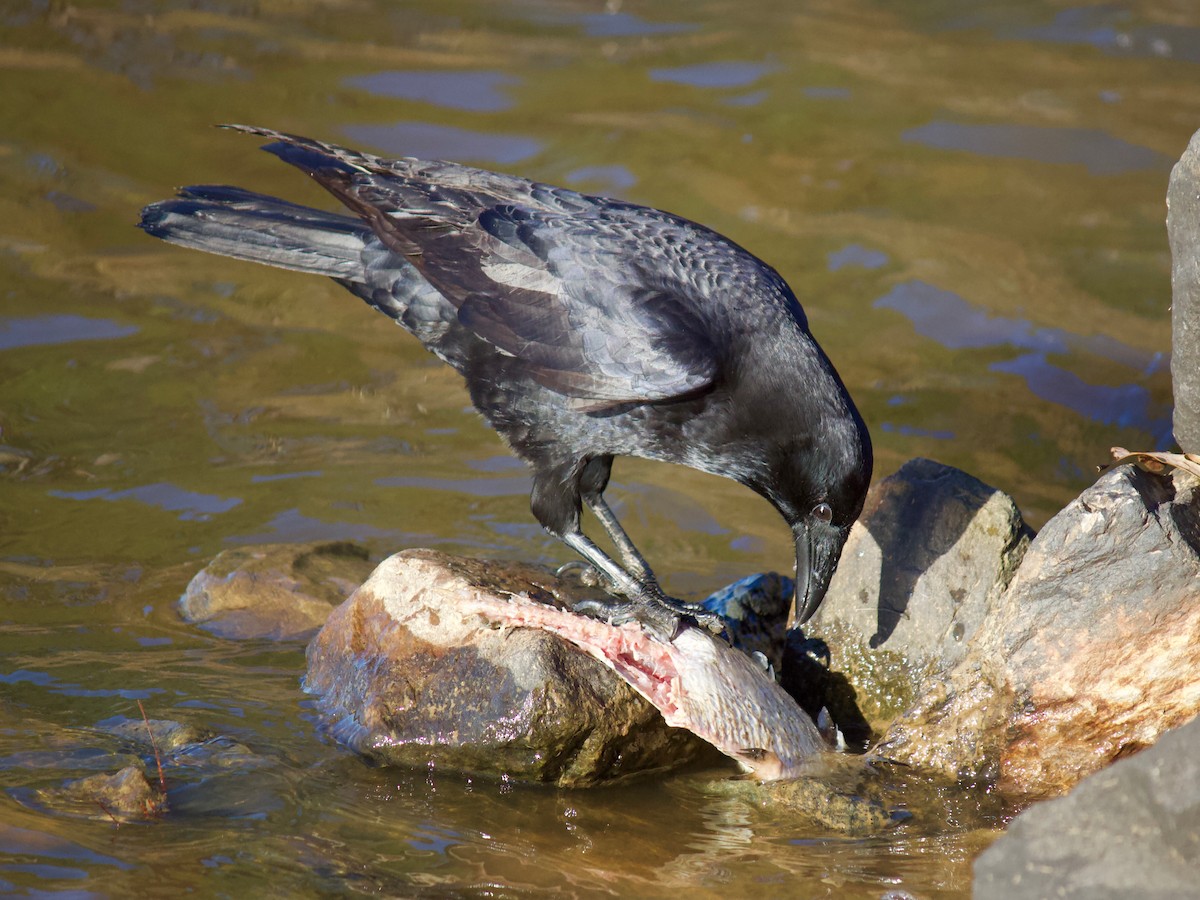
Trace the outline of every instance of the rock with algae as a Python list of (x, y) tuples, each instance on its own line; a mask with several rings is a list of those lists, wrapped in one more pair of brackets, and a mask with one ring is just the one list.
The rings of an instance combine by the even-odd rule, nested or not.
[(334, 607), (345, 599), (371, 571), (367, 549), (349, 542), (327, 542), (295, 545), (265, 545), (225, 550), (191, 580), (177, 606), (183, 619), (219, 636), (232, 639), (307, 640), (324, 622)]

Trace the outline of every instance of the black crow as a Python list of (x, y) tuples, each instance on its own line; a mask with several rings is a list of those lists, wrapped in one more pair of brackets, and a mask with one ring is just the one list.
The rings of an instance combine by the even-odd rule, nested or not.
[[(538, 521), (601, 572), (624, 598), (590, 602), (583, 611), (618, 622), (636, 620), (667, 641), (690, 619), (719, 631), (718, 617), (665, 595), (646, 561), (624, 531), (603, 497), (615, 455), (627, 455), (678, 463), (734, 479), (762, 495), (783, 515), (795, 538), (797, 582), (792, 622), (806, 621), (823, 599), (851, 525), (861, 512), (873, 465), (868, 430), (832, 365), (810, 333), (801, 305), (776, 271), (731, 241), (702, 226), (662, 211), (446, 162), (380, 158), (309, 139), (246, 126), (227, 126), (270, 139), (264, 149), (307, 173), (345, 205), (351, 215), (321, 211), (230, 186), (194, 186), (144, 209), (140, 225), (148, 233), (180, 245), (296, 271), (326, 275), (396, 321), (463, 376), (475, 407), (532, 471), (531, 508)], [(619, 551), (618, 563), (581, 531), (581, 504), (593, 512)]]

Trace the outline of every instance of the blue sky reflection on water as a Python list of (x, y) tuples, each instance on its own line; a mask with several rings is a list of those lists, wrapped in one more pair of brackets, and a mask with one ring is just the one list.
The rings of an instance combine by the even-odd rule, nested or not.
[(342, 128), (346, 138), (352, 144), (365, 146), (393, 156), (412, 156), (428, 159), (450, 159), (461, 162), (481, 162), (508, 166), (538, 155), (544, 147), (539, 140), (523, 136), (480, 131), (416, 121), (403, 121), (387, 125), (349, 125)]
[(121, 490), (102, 488), (79, 491), (52, 490), (48, 492), (51, 497), (81, 501), (100, 500), (112, 502), (126, 500), (131, 500), (173, 512), (180, 512), (179, 519), (185, 521), (207, 521), (214, 515), (229, 511), (243, 502), (240, 498), (228, 498), (186, 490), (170, 483), (157, 483)]
[(518, 78), (499, 71), (487, 70), (432, 71), (426, 70), (392, 70), (346, 79), (346, 84), (378, 96), (424, 102), (443, 107), (475, 112), (500, 112), (512, 108), (515, 104), (506, 89), (521, 83)]
[(901, 282), (873, 303), (875, 308), (895, 310), (909, 319), (917, 333), (953, 350), (1010, 347), (1024, 352), (1010, 360), (991, 363), (989, 370), (1021, 376), (1035, 397), (1065, 407), (1093, 421), (1110, 426), (1136, 428), (1147, 432), (1160, 444), (1170, 441), (1171, 429), (1170, 410), (1153, 404), (1149, 390), (1140, 384), (1128, 383), (1114, 386), (1089, 384), (1074, 372), (1049, 362), (1049, 355), (1081, 352), (1098, 356), (1132, 369), (1141, 379), (1169, 366), (1169, 354), (1145, 352), (1105, 335), (1080, 335), (1057, 328), (1035, 327), (1029, 320), (990, 315), (956, 294), (920, 281)]
[(744, 61), (717, 61), (687, 66), (651, 69), (650, 78), (658, 82), (669, 82), (704, 88), (743, 88), (751, 86), (777, 67), (768, 63)]
[(0, 317), (0, 351), (43, 345), (65, 344), (78, 341), (114, 339), (135, 334), (140, 330), (135, 326), (124, 325), (109, 319), (93, 318), (70, 314), (23, 317)]
[(986, 157), (1014, 158), (1054, 164), (1083, 164), (1092, 175), (1112, 175), (1141, 170), (1168, 169), (1173, 161), (1155, 150), (1127, 142), (1098, 129), (1068, 128), (1000, 123), (967, 123), (935, 120), (902, 133), (902, 140), (944, 150), (963, 151)]

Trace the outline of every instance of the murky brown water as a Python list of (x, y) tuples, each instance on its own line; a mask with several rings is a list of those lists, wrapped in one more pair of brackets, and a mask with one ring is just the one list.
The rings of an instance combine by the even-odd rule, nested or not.
[[(382, 0), (101, 0), (79, 3), (7, 1), (0, 20), (0, 892), (119, 896), (189, 890), (232, 896), (355, 893), (799, 896), (968, 896), (971, 859), (991, 837), (974, 816), (924, 811), (886, 837), (859, 841), (819, 834), (783, 811), (686, 776), (588, 792), (564, 792), (438, 773), (373, 770), (318, 738), (298, 683), (304, 660), (299, 647), (220, 642), (177, 622), (172, 605), (190, 575), (224, 546), (349, 536), (382, 554), (409, 545), (544, 561), (568, 558), (529, 518), (523, 474), (470, 411), (458, 380), (391, 324), (328, 282), (184, 252), (134, 230), (138, 208), (186, 183), (231, 182), (323, 205), (317, 189), (213, 122), (258, 123), (388, 152), (450, 157), (667, 208), (715, 227), (776, 265), (790, 281), (874, 431), (881, 475), (917, 454), (956, 464), (1011, 493), (1036, 525), (1076, 494), (1112, 444), (1147, 450), (1169, 441), (1169, 265), (1163, 221), (1166, 174), (1200, 120), (1200, 13), (1155, 0), (1082, 8), (1053, 3), (687, 2), (386, 2)], [(790, 565), (787, 531), (764, 504), (736, 485), (683, 469), (622, 461), (612, 493), (641, 546), (676, 594), (698, 597), (742, 574)], [(120, 768), (132, 751), (103, 729), (115, 717), (136, 715), (139, 698), (152, 717), (186, 722), (221, 739), (168, 765), (171, 812), (156, 824), (115, 826), (103, 812), (67, 815), (45, 799), (64, 780)]]

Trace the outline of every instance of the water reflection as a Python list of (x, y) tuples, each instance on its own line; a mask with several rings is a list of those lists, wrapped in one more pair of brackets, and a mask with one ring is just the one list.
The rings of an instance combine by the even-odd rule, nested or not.
[(466, 129), (454, 126), (409, 121), (386, 125), (353, 124), (344, 126), (343, 131), (350, 143), (376, 148), (384, 154), (401, 157), (408, 156), (430, 159), (449, 159), (465, 162), (480, 162), (508, 165), (528, 159), (543, 151), (541, 142), (532, 138)]
[(1069, 128), (1001, 123), (973, 124), (936, 120), (903, 132), (902, 140), (940, 149), (964, 151), (983, 156), (1024, 159), (1047, 163), (1084, 165), (1092, 175), (1112, 175), (1141, 170), (1168, 169), (1173, 161), (1155, 150), (1133, 144), (1096, 129)]
[(344, 540), (368, 543), (378, 540), (397, 547), (404, 546), (406, 541), (429, 541), (433, 536), (380, 528), (368, 524), (330, 521), (305, 515), (296, 507), (278, 512), (267, 524), (264, 530), (248, 534), (232, 535), (226, 538), (226, 542), (232, 544), (285, 543), (302, 543), (326, 540)]
[(63, 344), (79, 341), (106, 340), (124, 337), (138, 333), (139, 328), (132, 325), (123, 325), (115, 321), (68, 314), (54, 314), (19, 318), (15, 317), (0, 318), (0, 351), (33, 346)]
[(693, 24), (677, 22), (652, 22), (630, 13), (616, 11), (603, 13), (586, 13), (573, 18), (582, 25), (586, 34), (591, 37), (604, 37), (608, 38), (676, 34), (684, 33), (696, 30), (699, 26)]
[(1192, 62), (1200, 62), (1200, 28), (1164, 23), (1132, 25), (1129, 11), (1118, 6), (1106, 5), (1076, 8), (1059, 11), (1050, 24), (1020, 28), (1001, 29), (1000, 34), (1026, 40), (1088, 45), (1113, 55), (1151, 57), (1167, 57)]
[(347, 78), (345, 84), (380, 96), (419, 101), (445, 107), (474, 112), (498, 112), (512, 108), (515, 104), (505, 89), (520, 83), (517, 78), (496, 70), (452, 71), (394, 70), (369, 75)]
[(655, 68), (650, 71), (650, 78), (655, 81), (677, 83), (702, 88), (740, 88), (752, 85), (777, 68), (773, 64), (744, 61), (719, 61), (672, 68)]
[(121, 490), (106, 488), (78, 491), (51, 490), (47, 493), (53, 497), (80, 501), (101, 500), (108, 502), (131, 500), (173, 512), (180, 512), (179, 520), (205, 522), (215, 515), (229, 511), (242, 503), (242, 499), (224, 497), (192, 491), (167, 483), (157, 483)]
[(636, 177), (625, 165), (613, 164), (580, 167), (567, 173), (565, 179), (569, 184), (576, 185), (594, 186), (603, 195), (618, 195), (632, 188), (638, 182)]
[[(1065, 407), (1097, 423), (1119, 427), (1137, 428), (1149, 433), (1158, 445), (1170, 440), (1170, 412), (1156, 404), (1146, 386), (1130, 383), (1113, 386), (1090, 384), (1072, 372), (1049, 362), (1048, 354), (1090, 353), (1135, 371), (1143, 379), (1169, 366), (1168, 354), (1144, 352), (1107, 335), (1080, 335), (1057, 328), (1034, 327), (1028, 320), (994, 316), (972, 305), (962, 297), (923, 282), (913, 281), (898, 284), (873, 304), (876, 308), (897, 310), (908, 318), (918, 333), (952, 349), (1007, 347), (1030, 351), (1011, 360), (991, 363), (990, 370), (1022, 376), (1034, 396)], [(908, 431), (885, 423), (882, 430), (936, 437), (952, 437), (949, 432), (939, 433), (909, 427)]]
[(851, 266), (871, 270), (879, 269), (887, 264), (889, 260), (889, 256), (881, 251), (866, 247), (860, 244), (852, 243), (828, 255), (827, 260), (827, 269), (832, 272)]

